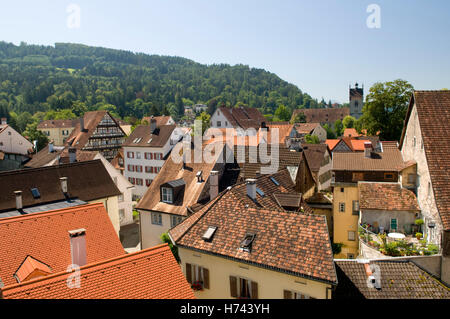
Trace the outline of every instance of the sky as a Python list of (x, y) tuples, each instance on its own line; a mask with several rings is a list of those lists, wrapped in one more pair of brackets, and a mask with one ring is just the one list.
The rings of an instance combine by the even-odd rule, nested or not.
[[(23, 41), (29, 44), (53, 45), (57, 42), (68, 42), (161, 55), (181, 56), (205, 64), (221, 63), (242, 64), (264, 69), (295, 85), (315, 98), (336, 101), (343, 103), (348, 102), (348, 86), (357, 82), (365, 86), (365, 95), (374, 83), (402, 79), (409, 81), (416, 89), (427, 90), (450, 88), (450, 0), (307, 0), (229, 0), (225, 1), (205, 0), (70, 0), (17, 0), (11, 1), (1, 0), (0, 5), (0, 40), (17, 44)], [(376, 10), (371, 9), (373, 4), (377, 6)]]

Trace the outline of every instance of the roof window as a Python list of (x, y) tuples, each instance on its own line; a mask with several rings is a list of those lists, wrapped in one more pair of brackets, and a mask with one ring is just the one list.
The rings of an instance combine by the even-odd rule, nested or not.
[(211, 241), (214, 234), (217, 229), (218, 228), (214, 226), (210, 226), (203, 235), (202, 238), (203, 240), (207, 241)]
[(264, 197), (265, 195), (263, 191), (259, 188), (257, 186), (256, 191), (261, 197)]
[(40, 198), (40, 193), (38, 189), (36, 188), (31, 188), (32, 195), (34, 199), (36, 199)]
[(279, 186), (280, 185), (278, 181), (273, 177), (270, 177), (271, 181), (277, 186)]
[(241, 243), (240, 249), (247, 252), (251, 252), (252, 244), (256, 235), (251, 233), (247, 233), (244, 238), (242, 242)]

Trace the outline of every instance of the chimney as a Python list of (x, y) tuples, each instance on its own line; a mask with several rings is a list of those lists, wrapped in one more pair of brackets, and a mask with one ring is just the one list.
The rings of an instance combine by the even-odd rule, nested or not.
[(371, 158), (372, 147), (372, 143), (370, 142), (364, 142), (364, 156), (367, 158)]
[(2, 119), (1, 117), (1, 123), (2, 125), (6, 125), (7, 123), (7, 118), (3, 117)]
[(246, 184), (247, 194), (251, 199), (256, 200), (256, 179), (246, 179)]
[(48, 145), (48, 149), (49, 153), (53, 153), (54, 151), (54, 146), (53, 141), (54, 140), (50, 141)]
[(68, 192), (68, 186), (67, 182), (68, 178), (66, 177), (61, 177), (60, 179), (61, 189), (64, 194), (67, 194)]
[(210, 176), (210, 200), (212, 200), (218, 196), (219, 191), (218, 180), (219, 172), (217, 171), (211, 171)]
[(22, 191), (15, 191), (14, 194), (15, 194), (16, 204), (16, 208), (17, 210), (21, 210), (23, 208), (22, 195)]
[(201, 170), (196, 173), (197, 181), (199, 183), (203, 182), (202, 170), (201, 172)]
[(75, 148), (70, 148), (68, 149), (69, 157), (69, 162), (71, 163), (75, 163), (76, 161), (76, 157), (77, 149)]
[(373, 274), (369, 263), (364, 263), (365, 272), (368, 279), (367, 280), (368, 284), (370, 284), (373, 288), (380, 289), (381, 289), (381, 286), (379, 280), (377, 280)]
[(156, 129), (156, 119), (153, 119), (153, 117), (150, 121), (150, 129), (152, 133), (153, 135), (153, 133)]
[(81, 116), (80, 119), (80, 128), (81, 132), (85, 132), (86, 130), (85, 131), (84, 120), (84, 116)]
[(86, 248), (86, 239), (85, 237), (86, 233), (86, 229), (78, 229), (76, 230), (69, 231), (70, 241), (71, 250), (72, 264), (77, 265), (81, 267), (87, 263)]

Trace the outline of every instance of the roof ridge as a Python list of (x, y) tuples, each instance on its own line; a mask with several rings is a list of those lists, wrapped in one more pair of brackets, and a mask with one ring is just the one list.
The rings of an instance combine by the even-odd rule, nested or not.
[[(143, 258), (146, 253), (150, 253), (153, 250), (155, 254), (160, 251), (164, 251), (166, 250), (171, 251), (167, 243), (159, 245), (142, 250), (130, 254), (124, 253), (123, 255), (87, 264), (80, 267), (80, 271), (104, 265), (105, 264), (113, 262), (117, 260), (125, 259), (130, 258), (131, 261), (140, 257)], [(43, 281), (48, 280), (72, 273), (65, 271), (61, 271), (56, 273), (46, 276), (41, 277), (20, 283), (8, 285), (1, 289), (3, 291), (20, 287), (23, 287), (31, 284), (35, 284)]]
[(89, 164), (93, 162), (102, 161), (99, 159), (95, 159), (93, 160), (83, 161), (79, 161), (72, 163), (66, 163), (55, 165), (44, 166), (36, 168), (29, 168), (19, 169), (2, 172), (0, 172), (0, 176), (13, 175), (19, 173), (26, 173), (32, 171), (37, 171), (50, 170), (60, 168), (76, 166), (80, 166)]
[(16, 216), (1, 218), (0, 221), (0, 225), (5, 224), (7, 224), (13, 222), (21, 222), (25, 220), (44, 217), (46, 216), (53, 215), (71, 213), (74, 211), (83, 209), (92, 208), (99, 206), (103, 207), (104, 209), (103, 203), (93, 203), (91, 204), (90, 204), (75, 206), (53, 210), (33, 213), (28, 214), (24, 215)]

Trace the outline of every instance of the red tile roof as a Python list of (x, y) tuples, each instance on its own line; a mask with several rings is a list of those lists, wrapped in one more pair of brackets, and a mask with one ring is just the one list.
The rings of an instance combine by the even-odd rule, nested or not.
[[(246, 195), (245, 184), (239, 184), (223, 192), (211, 203), (169, 231), (170, 236), (175, 240), (177, 246), (192, 249), (273, 270), (332, 284), (336, 283), (336, 276), (327, 225), (325, 217), (321, 216), (285, 211), (281, 209), (272, 209), (265, 205), (259, 203), (262, 199), (258, 193), (256, 204)], [(250, 252), (239, 250), (241, 242), (247, 233), (252, 233), (256, 235)], [(209, 226), (217, 226), (213, 239), (208, 242), (201, 238)], [(266, 193), (266, 198), (273, 195)]]
[(365, 182), (358, 182), (359, 196), (359, 204), (361, 209), (392, 211), (420, 211), (417, 199), (414, 193), (407, 189), (403, 188), (397, 183), (387, 183)]
[(401, 139), (400, 148), (402, 148), (409, 118), (413, 107), (416, 105), (427, 163), (436, 204), (445, 230), (450, 230), (450, 162), (450, 143), (448, 126), (450, 122), (450, 91), (444, 90), (442, 91), (415, 91), (411, 99), (407, 113)]
[(86, 265), (81, 268), (80, 288), (68, 288), (67, 283), (69, 273), (63, 272), (23, 283), (5, 287), (3, 291), (4, 298), (9, 299), (194, 299), (194, 293), (184, 276), (168, 245), (164, 244), (131, 254), (124, 254), (120, 256)]
[(320, 125), (320, 123), (296, 123), (295, 126), (296, 131), (300, 134), (310, 134), (316, 127)]
[(69, 231), (82, 228), (86, 229), (86, 242), (87, 262), (91, 263), (125, 254), (124, 250), (102, 203), (98, 203), (45, 212), (0, 219), (0, 277), (6, 286), (17, 282), (14, 275), (27, 256), (31, 256), (50, 267), (55, 272), (65, 271), (72, 262), (70, 244)]
[(37, 271), (43, 274), (51, 274), (52, 270), (49, 266), (30, 256), (27, 256), (26, 258), (14, 275), (18, 281), (18, 282), (22, 282), (26, 280)]
[(57, 128), (74, 128), (75, 126), (79, 121), (79, 119), (72, 119), (68, 120), (45, 120), (39, 123), (37, 127), (38, 129)]
[(170, 121), (171, 117), (172, 116), (150, 116), (148, 117), (143, 117), (142, 121), (146, 121), (149, 125), (152, 118), (155, 120), (156, 120), (156, 125), (159, 126), (164, 125), (168, 125), (171, 123), (167, 123)]

